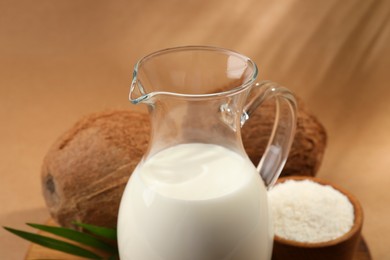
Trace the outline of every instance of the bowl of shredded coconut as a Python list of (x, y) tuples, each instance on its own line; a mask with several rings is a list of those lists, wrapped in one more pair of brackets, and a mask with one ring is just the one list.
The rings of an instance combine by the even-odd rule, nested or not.
[(313, 259), (352, 260), (360, 239), (363, 220), (363, 212), (359, 202), (351, 193), (335, 185), (321, 179), (312, 177), (296, 176), (280, 178), (273, 188), (268, 193), (270, 208), (273, 218), (273, 223), (275, 236), (274, 239), (273, 260), (286, 259)]

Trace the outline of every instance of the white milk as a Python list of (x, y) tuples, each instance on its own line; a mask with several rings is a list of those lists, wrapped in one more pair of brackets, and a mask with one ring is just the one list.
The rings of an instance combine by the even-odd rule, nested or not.
[(132, 175), (123, 195), (118, 218), (118, 241), (121, 260), (269, 260), (272, 247), (272, 238), (273, 234), (269, 220), (266, 191), (257, 171), (249, 159), (220, 146), (208, 144), (193, 143), (178, 145), (162, 151), (153, 156), (144, 163), (139, 165)]

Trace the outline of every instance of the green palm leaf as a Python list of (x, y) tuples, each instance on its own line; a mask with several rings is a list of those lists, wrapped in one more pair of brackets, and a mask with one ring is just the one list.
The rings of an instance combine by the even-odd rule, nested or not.
[(92, 225), (76, 222), (72, 223), (74, 224), (81, 227), (95, 235), (112, 240), (116, 240), (117, 238), (117, 233), (115, 229), (106, 228)]
[(37, 224), (28, 223), (26, 224), (37, 229), (45, 231), (52, 234), (78, 242), (84, 245), (90, 246), (108, 252), (112, 254), (116, 254), (118, 253), (117, 248), (111, 245), (99, 240), (95, 237), (89, 234), (84, 233), (67, 228), (49, 226)]
[(8, 231), (22, 238), (32, 242), (40, 245), (46, 247), (63, 252), (78, 256), (85, 257), (91, 259), (102, 259), (104, 258), (90, 251), (75, 245), (62, 241), (52, 238), (36, 234), (18, 230), (7, 227), (3, 227)]

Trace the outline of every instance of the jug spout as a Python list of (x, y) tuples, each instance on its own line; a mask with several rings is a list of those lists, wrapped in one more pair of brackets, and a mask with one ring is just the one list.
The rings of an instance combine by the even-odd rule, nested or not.
[(141, 82), (139, 82), (138, 77), (138, 71), (137, 64), (134, 69), (133, 73), (133, 77), (130, 88), (129, 97), (129, 101), (134, 104), (139, 104), (139, 103), (147, 101), (149, 99), (150, 95), (147, 94)]

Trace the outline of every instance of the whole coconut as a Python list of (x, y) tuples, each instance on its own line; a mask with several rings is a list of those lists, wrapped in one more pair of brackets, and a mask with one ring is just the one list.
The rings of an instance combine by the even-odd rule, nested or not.
[(44, 197), (51, 215), (61, 226), (72, 226), (72, 222), (77, 221), (109, 227), (115, 227), (120, 200), (123, 191), (129, 177), (144, 153), (147, 147), (149, 136), (149, 123), (148, 116), (144, 114), (130, 111), (113, 111), (89, 115), (82, 119), (60, 137), (52, 146), (44, 159), (42, 170), (42, 184)]
[[(42, 170), (42, 184), (44, 197), (52, 217), (62, 226), (72, 226), (72, 222), (76, 221), (108, 227), (115, 227), (120, 200), (123, 191), (129, 177), (147, 149), (150, 129), (149, 116), (143, 113), (127, 110), (121, 110), (93, 114), (83, 118), (57, 140), (50, 149), (44, 160)], [(321, 124), (300, 105), (298, 115), (298, 125), (295, 140), (292, 147), (289, 158), (282, 174), (287, 175), (314, 175), (319, 167), (325, 149), (326, 139), (325, 131)], [(268, 102), (254, 113), (242, 129), (243, 141), (247, 152), (252, 161), (257, 164), (266, 146), (273, 125), (275, 107), (274, 103)]]

